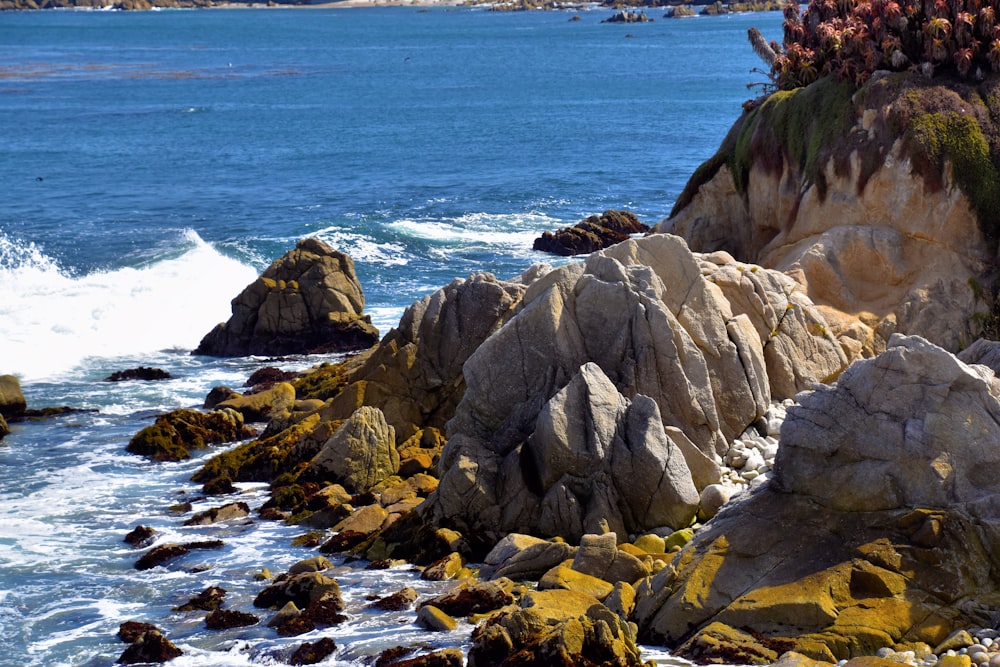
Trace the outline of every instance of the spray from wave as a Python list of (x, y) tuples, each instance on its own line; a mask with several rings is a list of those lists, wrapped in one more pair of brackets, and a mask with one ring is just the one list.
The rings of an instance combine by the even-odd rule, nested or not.
[(0, 235), (0, 283), (6, 288), (0, 310), (0, 371), (33, 380), (48, 378), (70, 370), (89, 357), (109, 358), (140, 355), (165, 349), (191, 349), (197, 345), (201, 337), (217, 323), (230, 317), (230, 300), (257, 276), (255, 269), (223, 255), (189, 229), (177, 245), (182, 252), (156, 260), (140, 267), (125, 267), (73, 276), (35, 245)]

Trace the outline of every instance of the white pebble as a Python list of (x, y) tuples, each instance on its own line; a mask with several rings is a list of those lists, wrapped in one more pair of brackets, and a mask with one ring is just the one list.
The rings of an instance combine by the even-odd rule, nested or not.
[(747, 470), (741, 474), (741, 477), (748, 482), (754, 480), (761, 475), (755, 470)]

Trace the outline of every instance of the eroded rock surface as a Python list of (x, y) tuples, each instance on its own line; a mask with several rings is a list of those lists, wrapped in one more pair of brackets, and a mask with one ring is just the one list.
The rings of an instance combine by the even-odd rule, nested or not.
[(194, 353), (215, 356), (275, 355), (311, 352), (335, 352), (365, 349), (378, 342), (378, 332), (363, 313), (365, 303), (362, 288), (356, 276), (352, 259), (313, 237), (299, 242), (296, 247), (270, 265), (259, 278), (240, 293), (232, 302), (232, 317), (206, 335)]
[(771, 640), (813, 658), (833, 662), (911, 641), (937, 646), (952, 630), (988, 623), (988, 611), (1000, 601), (998, 484), (986, 471), (995, 469), (1000, 452), (1000, 383), (985, 366), (968, 366), (922, 338), (893, 336), (886, 351), (874, 359), (856, 362), (833, 384), (800, 396), (800, 405), (789, 408), (772, 482), (734, 507), (727, 507), (694, 537), (670, 566), (640, 586), (635, 616), (644, 635), (701, 660), (708, 645), (723, 659), (754, 662)]

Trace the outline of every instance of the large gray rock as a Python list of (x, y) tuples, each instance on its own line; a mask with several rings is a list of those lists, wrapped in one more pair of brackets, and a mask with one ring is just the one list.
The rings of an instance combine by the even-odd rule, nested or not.
[(822, 386), (800, 398), (800, 404), (789, 408), (775, 465), (775, 484), (782, 490), (809, 496), (830, 507), (845, 511), (869, 511), (911, 507), (945, 507), (990, 502), (1000, 493), (1000, 479), (991, 474), (1000, 466), (1000, 382), (986, 366), (968, 365), (922, 338), (893, 335), (886, 352), (873, 359), (855, 363), (841, 375), (835, 386)]
[(884, 646), (920, 642), (934, 646), (954, 630), (990, 623), (987, 612), (1000, 602), (1000, 484), (993, 472), (1000, 464), (1000, 382), (985, 366), (968, 366), (923, 338), (891, 336), (886, 351), (873, 359), (855, 362), (835, 383), (799, 395), (800, 405), (788, 408), (772, 482), (738, 503), (726, 505), (663, 571), (639, 586), (635, 618), (646, 640), (672, 646), (689, 659), (706, 660), (765, 655), (769, 641), (828, 662), (874, 652)]
[(216, 356), (272, 355), (312, 352), (334, 352), (364, 349), (378, 343), (378, 332), (363, 313), (364, 299), (362, 288), (356, 276), (352, 259), (313, 237), (299, 242), (296, 247), (270, 265), (258, 279), (242, 291), (232, 302), (232, 317), (206, 335), (193, 353)]
[[(749, 304), (738, 313), (679, 237), (659, 235), (628, 241), (542, 275), (530, 283), (513, 317), (476, 349), (463, 367), (467, 389), (448, 427), (449, 440), (441, 459), (442, 486), (432, 505), (434, 519), (463, 531), (485, 531), (490, 545), (509, 531), (568, 537), (681, 525), (689, 510), (688, 487), (669, 496), (643, 494), (656, 492), (660, 474), (683, 459), (689, 472), (697, 471), (698, 488), (718, 481), (717, 462), (734, 438), (765, 414), (771, 397), (765, 349), (775, 337)], [(788, 367), (787, 351), (816, 343), (834, 361), (813, 366), (820, 371), (782, 375), (782, 392), (835, 375), (844, 359), (820, 327), (798, 326), (785, 347), (775, 347), (773, 367)], [(789, 297), (786, 285), (771, 279), (733, 290), (747, 303), (747, 291), (763, 290), (756, 300), (783, 308)], [(660, 433), (664, 427), (676, 429), (677, 443)], [(623, 442), (630, 442), (630, 456), (621, 455)], [(658, 454), (681, 449), (681, 458)], [(765, 293), (771, 289), (782, 289), (780, 297)], [(775, 319), (788, 319), (787, 308)], [(821, 315), (808, 311), (821, 324)]]
[(307, 473), (310, 478), (334, 481), (342, 484), (349, 490), (360, 493), (368, 490), (399, 470), (400, 460), (395, 444), (395, 435), (393, 427), (387, 424), (380, 409), (363, 405), (330, 437), (310, 463)]
[(407, 307), (396, 328), (387, 333), (379, 345), (349, 362), (351, 383), (329, 405), (330, 418), (345, 418), (360, 404), (380, 407), (401, 442), (428, 426), (443, 430), (466, 389), (462, 369), (467, 358), (494, 332), (512, 316), (525, 290), (525, 285), (518, 281), (500, 281), (490, 274), (480, 273), (453, 282)]

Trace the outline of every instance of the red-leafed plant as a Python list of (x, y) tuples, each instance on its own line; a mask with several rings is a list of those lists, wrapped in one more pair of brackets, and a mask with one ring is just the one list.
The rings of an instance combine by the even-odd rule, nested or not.
[(929, 77), (940, 72), (954, 73), (960, 77), (980, 80), (991, 72), (1000, 72), (1000, 28), (997, 24), (1000, 0), (811, 0), (804, 10), (791, 0), (784, 6), (783, 44), (767, 43), (755, 29), (751, 29), (751, 42), (770, 68), (770, 77), (777, 89), (790, 90), (829, 75), (859, 87), (877, 70), (920, 72)]

